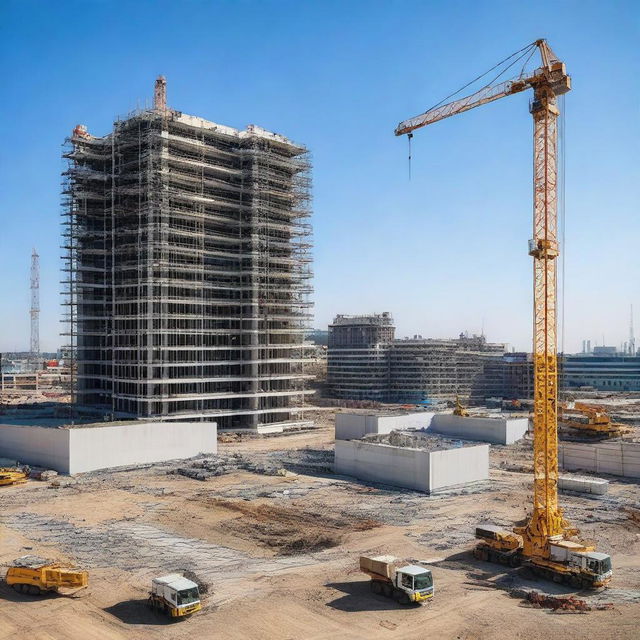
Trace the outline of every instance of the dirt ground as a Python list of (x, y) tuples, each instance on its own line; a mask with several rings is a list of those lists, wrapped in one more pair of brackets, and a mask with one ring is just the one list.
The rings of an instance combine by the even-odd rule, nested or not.
[[(640, 619), (640, 520), (633, 517), (640, 499), (639, 484), (612, 478), (608, 495), (600, 499), (564, 494), (560, 497), (569, 520), (580, 527), (584, 538), (597, 540), (599, 550), (612, 554), (615, 575), (610, 587), (600, 592), (575, 594), (594, 608), (611, 603), (613, 608), (582, 613), (562, 613), (532, 606), (523, 601), (523, 589), (558, 595), (575, 593), (565, 586), (525, 580), (514, 570), (473, 560), (473, 525), (483, 521), (508, 526), (523, 518), (531, 501), (530, 445), (526, 442), (506, 447), (492, 447), (491, 481), (431, 496), (353, 480), (329, 472), (333, 443), (330, 413), (324, 413), (318, 430), (280, 437), (233, 439), (219, 444), (225, 471), (201, 481), (176, 471), (186, 463), (163, 464), (144, 469), (87, 474), (74, 480), (61, 479), (58, 488), (36, 481), (0, 490), (0, 571), (18, 555), (35, 554), (80, 565), (90, 570), (90, 588), (75, 597), (21, 595), (0, 583), (0, 640), (239, 639), (265, 640), (420, 639), (534, 639), (554, 636), (567, 640), (587, 638), (639, 638)], [(433, 569), (436, 597), (426, 605), (405, 607), (369, 592), (368, 579), (357, 570), (360, 553), (391, 554)], [(191, 570), (207, 589), (202, 612), (174, 624), (147, 609), (146, 600), (151, 577), (179, 570)]]

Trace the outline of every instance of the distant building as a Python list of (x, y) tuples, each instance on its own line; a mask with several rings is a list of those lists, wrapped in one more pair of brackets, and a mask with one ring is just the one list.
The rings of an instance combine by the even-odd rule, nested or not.
[(388, 399), (393, 402), (408, 403), (428, 403), (439, 400), (452, 401), (458, 395), (463, 402), (483, 402), (485, 398), (496, 395), (500, 389), (501, 378), (497, 376), (491, 363), (500, 361), (506, 349), (506, 345), (488, 343), (483, 336), (466, 336), (462, 334), (456, 339), (412, 339), (396, 340), (392, 343), (389, 354), (390, 366), (390, 379)]
[[(564, 356), (562, 364), (561, 387), (565, 389), (584, 387), (592, 387), (597, 390), (608, 391), (640, 391), (640, 356), (628, 356), (615, 353), (615, 348), (603, 347), (594, 347), (594, 354), (580, 354)], [(613, 353), (607, 351), (599, 354), (599, 349), (613, 349)]]
[(499, 362), (505, 352), (505, 344), (489, 344), (483, 336), (467, 336), (462, 334), (456, 339), (423, 339), (420, 335), (410, 339), (395, 339), (393, 321), (390, 313), (361, 316), (338, 315), (329, 327), (327, 388), (332, 396), (345, 399), (382, 401), (402, 403), (429, 403), (440, 400), (453, 400), (458, 394), (464, 402), (482, 401), (501, 392), (503, 384), (503, 371), (497, 366), (492, 367), (491, 363)]
[(389, 390), (389, 363), (388, 354), (390, 345), (394, 338), (395, 330), (391, 313), (386, 313), (364, 316), (338, 315), (328, 329), (328, 354), (327, 385), (329, 393), (334, 397), (347, 399), (385, 401)]
[(306, 335), (307, 340), (312, 343), (319, 346), (327, 346), (328, 342), (328, 331), (319, 329), (311, 329)]

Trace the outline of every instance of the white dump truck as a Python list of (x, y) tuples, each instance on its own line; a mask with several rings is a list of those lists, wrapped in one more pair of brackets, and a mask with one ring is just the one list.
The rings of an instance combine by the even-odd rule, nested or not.
[(180, 574), (176, 573), (152, 579), (152, 586), (148, 601), (150, 606), (154, 609), (162, 611), (173, 618), (178, 618), (188, 616), (202, 609), (198, 585)]
[(397, 600), (401, 604), (420, 603), (432, 599), (434, 592), (433, 577), (431, 571), (422, 567), (415, 565), (396, 566), (397, 559), (392, 556), (378, 556), (374, 557), (360, 556), (360, 569), (371, 577), (370, 587), (372, 592)]

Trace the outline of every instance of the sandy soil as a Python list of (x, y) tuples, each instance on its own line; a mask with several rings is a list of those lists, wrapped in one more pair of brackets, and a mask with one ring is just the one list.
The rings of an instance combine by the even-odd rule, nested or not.
[[(473, 560), (473, 524), (489, 521), (506, 526), (525, 516), (531, 493), (528, 443), (492, 448), (491, 481), (480, 485), (432, 496), (349, 480), (332, 474), (295, 472), (295, 462), (331, 451), (333, 435), (327, 415), (320, 430), (281, 437), (254, 438), (220, 444), (221, 453), (240, 453), (253, 459), (286, 460), (284, 475), (238, 471), (200, 481), (173, 473), (176, 465), (159, 465), (148, 469), (89, 474), (59, 488), (36, 482), (0, 490), (0, 570), (20, 554), (33, 553), (80, 564), (90, 571), (90, 588), (79, 597), (25, 597), (0, 583), (0, 640), (218, 639), (293, 640), (403, 638), (515, 639), (557, 637), (567, 640), (586, 638), (637, 638), (640, 621), (640, 524), (626, 509), (640, 503), (638, 484), (611, 479), (610, 494), (599, 500), (573, 495), (562, 495), (567, 517), (614, 558), (615, 575), (611, 587), (602, 592), (576, 594), (593, 605), (613, 602), (613, 609), (579, 613), (555, 613), (526, 605), (512, 590), (533, 587), (551, 594), (572, 594), (565, 586), (523, 580), (517, 571)], [(428, 563), (434, 574), (437, 595), (428, 605), (406, 608), (369, 592), (368, 579), (357, 570), (360, 553), (391, 553), (403, 559)], [(145, 603), (151, 576), (188, 568), (209, 588), (202, 613), (174, 624), (148, 610)]]

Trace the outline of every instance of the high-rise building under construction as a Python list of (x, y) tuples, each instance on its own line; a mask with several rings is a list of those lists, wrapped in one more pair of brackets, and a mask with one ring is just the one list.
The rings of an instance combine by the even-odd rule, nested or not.
[(304, 422), (305, 366), (309, 352), (304, 340), (311, 305), (310, 206), (310, 166), (308, 150), (284, 137), (252, 125), (241, 131), (167, 108), (165, 79), (156, 80), (153, 108), (137, 111), (114, 123), (113, 131), (104, 137), (93, 136), (80, 124), (67, 141), (64, 156), (68, 161), (63, 184), (63, 201), (66, 290), (70, 339), (76, 357), (76, 399), (79, 404), (103, 407), (106, 411), (166, 420), (215, 420), (220, 427), (270, 428)]

